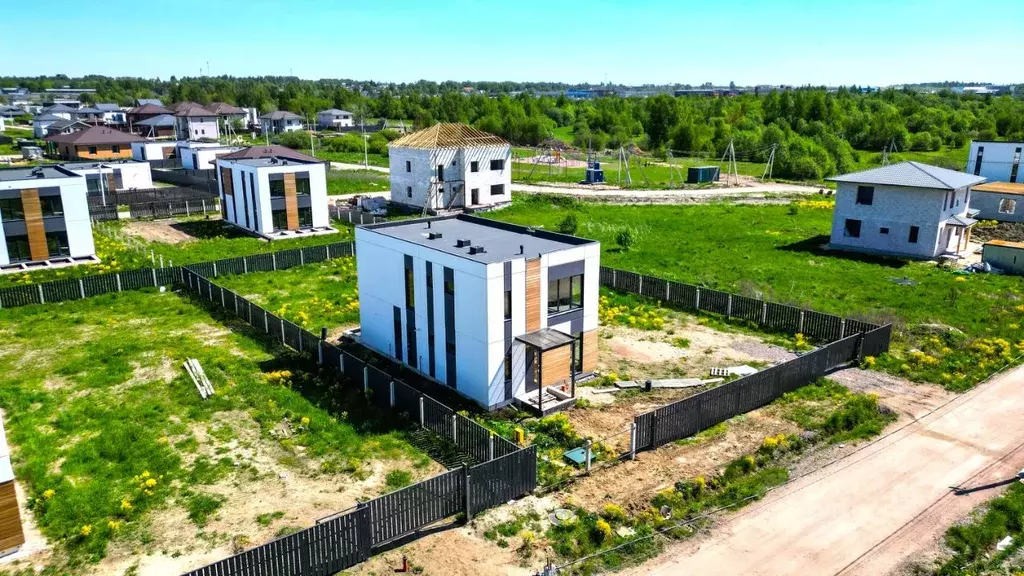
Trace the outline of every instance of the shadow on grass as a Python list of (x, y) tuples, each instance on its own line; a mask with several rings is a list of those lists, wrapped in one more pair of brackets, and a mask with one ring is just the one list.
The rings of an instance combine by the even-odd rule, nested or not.
[(826, 250), (825, 246), (829, 244), (831, 238), (827, 235), (817, 235), (801, 241), (778, 247), (779, 250), (804, 253), (839, 258), (847, 260), (879, 265), (894, 269), (900, 269), (907, 265), (908, 261), (897, 258), (835, 250)]
[(234, 238), (253, 237), (241, 231), (236, 227), (226, 225), (221, 219), (208, 219), (173, 223), (171, 227), (198, 240), (206, 239), (223, 238), (230, 239)]

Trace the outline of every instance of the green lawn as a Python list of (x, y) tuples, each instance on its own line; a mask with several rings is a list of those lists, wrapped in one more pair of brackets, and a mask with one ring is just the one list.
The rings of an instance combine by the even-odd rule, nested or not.
[[(178, 294), (137, 291), (62, 304), (0, 310), (0, 395), (16, 476), (27, 492), (35, 520), (54, 548), (57, 573), (82, 573), (74, 566), (104, 557), (109, 541), (120, 541), (139, 555), (190, 543), (161, 541), (160, 526), (149, 523), (152, 511), (183, 506), (198, 528), (220, 507), (245, 506), (231, 496), (235, 487), (258, 481), (280, 464), (296, 477), (334, 476), (339, 487), (366, 477), (382, 459), (398, 459), (420, 479), (431, 461), (410, 445), (405, 426), (398, 428), (393, 415), (367, 407), (358, 387), (341, 387), (328, 373), (319, 377), (313, 366), (280, 348), (268, 349), (232, 317), (211, 317), (211, 311)], [(181, 365), (189, 357), (199, 359), (217, 394), (203, 401)], [(251, 456), (258, 453), (272, 459), (274, 464)]]
[(263, 272), (218, 278), (216, 283), (247, 298), (276, 315), (290, 320), (316, 334), (322, 326), (332, 329), (350, 326), (359, 322), (359, 305), (356, 281), (355, 259), (350, 257), (273, 272)]
[(327, 187), (328, 195), (338, 195), (373, 192), (390, 191), (389, 175), (375, 170), (327, 170)]
[[(354, 164), (358, 164), (362, 165), (364, 162), (364, 154), (356, 152), (332, 152), (324, 150), (317, 150), (315, 156), (319, 159), (334, 162)], [(377, 154), (368, 154), (366, 158), (371, 166), (389, 167), (389, 160), (387, 155)], [(310, 154), (310, 149), (305, 149), (300, 151), (306, 154)]]
[[(489, 213), (488, 217), (555, 230), (563, 217), (574, 213), (579, 223), (577, 234), (603, 242), (602, 264), (811, 308), (816, 310), (880, 322), (895, 321), (898, 331), (894, 353), (875, 361), (879, 367), (920, 380), (941, 383), (952, 389), (966, 389), (1019, 354), (1024, 346), (1024, 300), (1020, 278), (1009, 276), (957, 275), (928, 263), (890, 261), (821, 252), (831, 228), (831, 203), (826, 201), (802, 201), (789, 205), (617, 206), (541, 196), (514, 195), (511, 208)], [(616, 248), (616, 236), (629, 229), (636, 245), (626, 253)]]
[[(653, 188), (681, 188), (687, 177), (687, 168), (699, 166), (720, 166), (724, 180), (727, 164), (719, 162), (719, 159), (697, 158), (675, 158), (671, 162), (660, 160), (643, 160), (631, 159), (629, 173), (632, 183), (627, 185), (625, 165), (621, 165), (616, 156), (603, 154), (599, 159), (605, 174), (605, 180), (609, 184), (638, 189)], [(540, 182), (579, 182), (585, 179), (585, 168), (567, 168), (542, 164), (535, 165), (525, 162), (513, 162), (513, 181), (525, 183)], [(747, 176), (761, 177), (765, 168), (764, 164), (745, 162), (737, 162), (738, 173)], [(516, 154), (521, 157), (534, 155), (537, 151), (525, 149), (517, 149)], [(585, 159), (585, 153), (572, 153), (571, 158)]]

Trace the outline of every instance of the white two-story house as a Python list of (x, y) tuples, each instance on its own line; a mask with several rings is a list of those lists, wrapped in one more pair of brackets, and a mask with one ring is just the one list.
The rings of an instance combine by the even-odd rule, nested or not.
[(353, 126), (353, 114), (347, 110), (333, 109), (322, 110), (317, 113), (317, 123), (319, 128), (324, 129), (336, 129)]
[(262, 134), (275, 133), (275, 134), (302, 130), (304, 126), (302, 117), (294, 113), (287, 111), (276, 111), (260, 116), (260, 123)]
[(984, 177), (990, 182), (1024, 183), (1024, 173), (1021, 169), (1021, 164), (1024, 157), (1024, 142), (1010, 142), (972, 141), (970, 145), (965, 172)]
[(217, 140), (219, 136), (219, 120), (217, 114), (194, 102), (183, 102), (177, 104), (173, 107), (176, 126), (176, 132), (179, 139), (184, 140)]
[(904, 162), (829, 178), (838, 184), (829, 248), (908, 258), (930, 259), (945, 255), (957, 255), (967, 248), (971, 228), (976, 222), (969, 207), (972, 186), (984, 182), (986, 178), (916, 162)]
[(595, 369), (597, 357), (600, 244), (591, 240), (464, 215), (389, 222), (356, 228), (356, 247), (361, 326), (359, 338), (365, 344), (492, 410), (514, 402), (543, 414), (575, 403), (575, 378)]
[(510, 143), (501, 138), (464, 124), (443, 123), (403, 136), (388, 144), (390, 165), (391, 201), (419, 210), (435, 211), (492, 205), (511, 201), (511, 176), (512, 172)]

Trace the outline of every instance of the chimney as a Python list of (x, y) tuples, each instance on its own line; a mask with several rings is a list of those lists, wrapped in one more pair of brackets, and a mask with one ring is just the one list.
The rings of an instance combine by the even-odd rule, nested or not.
[(485, 253), (486, 251), (484, 247), (485, 246), (472, 246), (471, 248), (470, 246), (469, 254), (473, 255)]
[(463, 238), (461, 239), (457, 239), (456, 246), (457, 248), (461, 248), (470, 246), (471, 244), (471, 240), (467, 238)]
[(524, 245), (520, 245), (519, 247), (520, 251), (519, 253), (520, 255), (524, 255)]
[(431, 222), (433, 221), (428, 220), (427, 223), (427, 228), (430, 229), (431, 227)]
[(430, 232), (426, 237), (430, 240), (434, 240), (442, 238), (442, 233), (438, 232)]

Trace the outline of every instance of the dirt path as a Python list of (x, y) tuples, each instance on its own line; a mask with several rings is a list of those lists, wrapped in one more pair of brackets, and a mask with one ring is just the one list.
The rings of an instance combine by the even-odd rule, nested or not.
[[(768, 495), (764, 500), (726, 519), (706, 538), (681, 544), (669, 553), (625, 574), (811, 574), (876, 575), (901, 571), (909, 560), (935, 551), (946, 528), (982, 502), (999, 494), (999, 489), (982, 490), (967, 496), (953, 496), (950, 486), (975, 487), (1011, 477), (1024, 466), (1024, 393), (1024, 366), (1000, 376), (916, 419), (906, 418), (883, 437), (842, 458)], [(916, 412), (918, 407), (907, 406), (907, 412)]]

